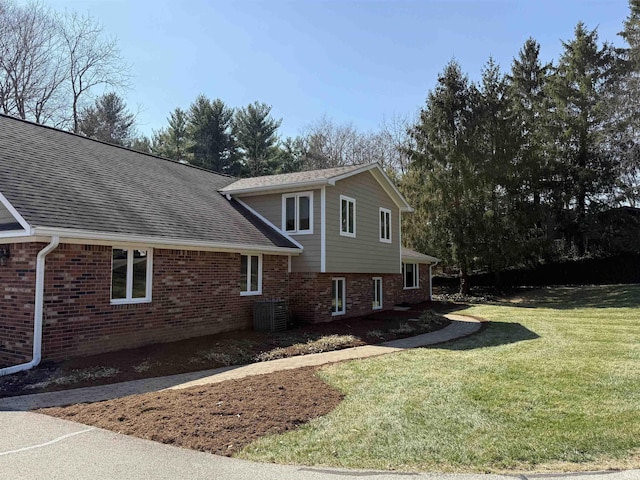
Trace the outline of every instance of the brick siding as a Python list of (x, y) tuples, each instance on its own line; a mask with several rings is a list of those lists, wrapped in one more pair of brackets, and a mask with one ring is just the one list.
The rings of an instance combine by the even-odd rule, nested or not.
[[(240, 296), (240, 254), (229, 253), (154, 249), (152, 303), (112, 305), (110, 301), (112, 247), (62, 244), (47, 256), (44, 301), (43, 358), (56, 360), (229, 331), (252, 328), (252, 305), (257, 301), (268, 299), (289, 299), (291, 314), (300, 321), (323, 322), (372, 313), (373, 277), (383, 277), (383, 309), (387, 310), (402, 302), (414, 303), (429, 300), (429, 274), (427, 265), (420, 265), (420, 289), (404, 290), (402, 276), (398, 274), (349, 274), (287, 273), (287, 256), (263, 255), (262, 296)], [(11, 255), (6, 266), (0, 266), (0, 367), (31, 360), (33, 327), (36, 257), (46, 243), (26, 243), (10, 245)], [(346, 281), (346, 314), (338, 317), (331, 317), (331, 301), (332, 281), (333, 277), (344, 277)]]
[[(306, 273), (294, 273), (290, 274), (292, 288), (290, 302), (292, 314), (296, 320), (317, 323), (365, 315), (373, 313), (373, 277), (381, 277), (383, 284), (383, 310), (389, 310), (399, 303), (418, 303), (430, 300), (429, 271), (428, 265), (420, 265), (419, 272), (419, 288), (407, 290), (403, 288), (403, 278), (401, 274)], [(332, 278), (345, 278), (346, 286), (346, 311), (344, 315), (332, 316), (331, 312), (332, 304)]]
[[(240, 296), (240, 254), (154, 249), (152, 302), (126, 305), (110, 305), (112, 247), (62, 244), (47, 256), (44, 301), (43, 358), (54, 360), (177, 340), (227, 331), (250, 328), (252, 320), (252, 306), (256, 301), (273, 298), (286, 298), (288, 293), (287, 256), (263, 255), (262, 296)], [(31, 359), (36, 254), (45, 244), (11, 245), (10, 265), (0, 268), (0, 280), (3, 296), (0, 300), (0, 332), (2, 336), (0, 347), (0, 367)]]

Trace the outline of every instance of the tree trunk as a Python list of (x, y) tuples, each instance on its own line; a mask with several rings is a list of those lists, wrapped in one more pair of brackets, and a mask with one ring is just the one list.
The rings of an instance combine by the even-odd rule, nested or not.
[(467, 269), (461, 269), (460, 272), (460, 288), (459, 293), (462, 295), (468, 295), (469, 293), (470, 287), (468, 274), (466, 270)]

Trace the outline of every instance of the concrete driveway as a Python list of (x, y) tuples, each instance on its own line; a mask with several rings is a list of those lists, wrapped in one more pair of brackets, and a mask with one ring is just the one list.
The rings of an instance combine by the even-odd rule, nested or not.
[(481, 475), (390, 473), (369, 471), (356, 471), (261, 464), (232, 459), (170, 446), (126, 436), (76, 423), (29, 412), (0, 411), (0, 478), (16, 480), (104, 480), (120, 479), (187, 480), (195, 479), (218, 480), (326, 480), (371, 478), (377, 480), (408, 479), (427, 480), (469, 480), (474, 479), (491, 480), (544, 478), (575, 480), (581, 477), (587, 480), (640, 480), (640, 470), (600, 474), (551, 476), (547, 475), (513, 475), (509, 476)]

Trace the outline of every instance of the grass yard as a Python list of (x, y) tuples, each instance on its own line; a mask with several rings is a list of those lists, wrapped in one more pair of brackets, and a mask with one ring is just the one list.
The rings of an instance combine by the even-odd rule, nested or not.
[(262, 438), (238, 453), (240, 457), (261, 461), (382, 469), (474, 472), (591, 470), (610, 468), (640, 468), (640, 285), (542, 289), (495, 305), (476, 305), (458, 313), (480, 316), (492, 322), (483, 332), (448, 345), (334, 365), (320, 371), (323, 379), (346, 395), (344, 401), (331, 413), (287, 434)]

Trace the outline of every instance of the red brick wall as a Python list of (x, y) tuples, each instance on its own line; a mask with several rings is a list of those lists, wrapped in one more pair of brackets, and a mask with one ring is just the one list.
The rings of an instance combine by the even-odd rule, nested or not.
[(37, 253), (47, 244), (23, 243), (8, 245), (10, 256), (5, 266), (0, 265), (0, 368), (25, 362), (31, 360), (33, 345), (33, 327), (36, 259)]
[[(252, 323), (252, 306), (255, 301), (274, 298), (286, 298), (288, 294), (287, 256), (263, 255), (263, 296), (240, 296), (240, 254), (154, 249), (152, 303), (111, 306), (110, 298), (112, 247), (62, 244), (47, 256), (44, 301), (43, 359), (58, 359), (134, 347), (146, 344), (165, 342), (226, 331), (249, 328)], [(0, 270), (0, 366), (12, 365), (31, 359), (36, 255), (46, 244), (18, 244), (11, 246), (10, 264)]]
[[(372, 307), (373, 295), (373, 277), (383, 277), (383, 310), (393, 309), (394, 305), (405, 302), (410, 303), (417, 303), (429, 300), (429, 271), (427, 265), (420, 265), (420, 289), (404, 290), (403, 285), (403, 279), (401, 274), (351, 274), (291, 273), (291, 312), (299, 320), (313, 323), (326, 322), (334, 320), (366, 315), (374, 312)], [(332, 297), (332, 278), (343, 277), (346, 282), (346, 314), (333, 317), (331, 313)]]

